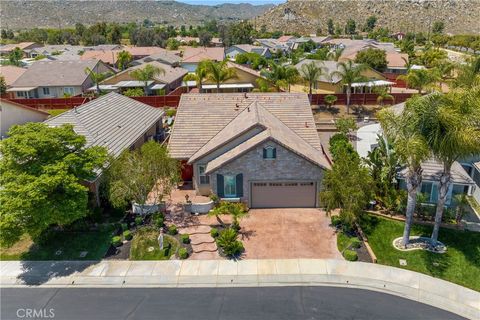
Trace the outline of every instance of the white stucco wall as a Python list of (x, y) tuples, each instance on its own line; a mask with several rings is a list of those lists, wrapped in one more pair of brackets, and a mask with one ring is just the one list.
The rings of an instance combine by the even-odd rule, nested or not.
[(29, 122), (42, 122), (47, 119), (48, 115), (32, 110), (26, 109), (10, 103), (4, 100), (0, 101), (0, 134), (1, 138), (7, 137), (7, 133), (11, 126), (18, 124), (23, 124)]
[(358, 154), (363, 158), (367, 157), (369, 151), (372, 151), (378, 144), (377, 135), (382, 133), (380, 124), (376, 123), (378, 124), (373, 124), (364, 126), (358, 129), (357, 134), (357, 139), (356, 143), (357, 149)]

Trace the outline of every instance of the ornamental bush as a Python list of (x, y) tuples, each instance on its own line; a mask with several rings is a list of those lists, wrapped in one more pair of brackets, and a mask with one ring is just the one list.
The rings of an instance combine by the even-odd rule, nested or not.
[(116, 236), (112, 237), (111, 243), (114, 247), (118, 247), (122, 244), (122, 240), (120, 236)]
[(190, 239), (188, 234), (183, 234), (180, 236), (182, 243), (186, 244), (190, 243)]
[(176, 235), (178, 233), (178, 229), (177, 229), (176, 225), (172, 225), (168, 227), (168, 234), (171, 235)]
[(138, 226), (142, 224), (143, 222), (143, 217), (139, 216), (135, 218), (135, 224)]
[(344, 258), (349, 261), (356, 261), (358, 260), (358, 256), (356, 252), (352, 250), (346, 249), (343, 253)]
[(186, 248), (180, 248), (178, 252), (179, 257), (180, 259), (184, 259), (188, 258), (188, 253)]
[(213, 238), (217, 238), (219, 236), (219, 232), (217, 228), (213, 228), (210, 230), (210, 234)]
[(130, 240), (134, 237), (133, 236), (130, 230), (127, 230), (123, 232), (123, 236), (125, 240)]
[(361, 241), (357, 238), (353, 238), (351, 243), (351, 247), (357, 249), (361, 247)]
[(221, 232), (216, 241), (218, 246), (223, 249), (223, 253), (227, 256), (232, 257), (237, 256), (243, 252), (244, 248), (242, 242), (236, 239), (238, 236), (236, 231), (232, 228), (228, 228)]
[(336, 227), (338, 227), (342, 222), (339, 216), (335, 215), (334, 217), (332, 214), (331, 219), (331, 224)]

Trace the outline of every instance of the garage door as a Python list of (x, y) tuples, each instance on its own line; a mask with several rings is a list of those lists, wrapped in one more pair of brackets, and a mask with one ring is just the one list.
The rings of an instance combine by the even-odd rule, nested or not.
[(252, 208), (271, 208), (294, 207), (315, 207), (316, 197), (316, 182), (251, 182), (251, 204)]

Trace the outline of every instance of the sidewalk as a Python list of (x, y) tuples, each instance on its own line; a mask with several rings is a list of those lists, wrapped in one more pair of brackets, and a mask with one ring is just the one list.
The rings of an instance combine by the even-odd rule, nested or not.
[(23, 261), (0, 261), (1, 287), (22, 287), (29, 286), (52, 287), (228, 287), (271, 286), (316, 286), (344, 286), (384, 292), (424, 303), (474, 319), (480, 318), (480, 293), (449, 282), (411, 271), (375, 264), (334, 260), (310, 259), (280, 259), (276, 260), (242, 260), (237, 262), (229, 260), (193, 260), (145, 261), (37, 261), (33, 262)]

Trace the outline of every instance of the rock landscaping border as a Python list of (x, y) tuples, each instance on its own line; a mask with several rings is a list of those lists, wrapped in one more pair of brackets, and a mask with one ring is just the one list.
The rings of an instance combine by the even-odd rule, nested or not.
[(402, 245), (402, 237), (399, 237), (393, 240), (392, 244), (397, 250), (402, 251), (425, 250), (430, 252), (442, 254), (447, 251), (447, 246), (438, 240), (435, 246), (432, 243), (431, 238), (418, 236), (411, 236), (408, 244), (406, 248)]

